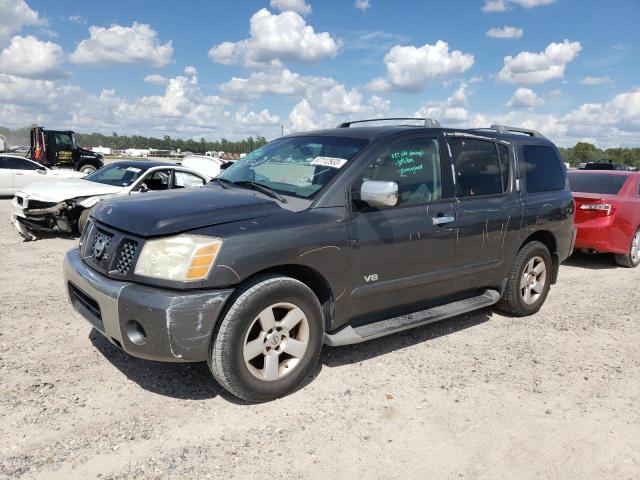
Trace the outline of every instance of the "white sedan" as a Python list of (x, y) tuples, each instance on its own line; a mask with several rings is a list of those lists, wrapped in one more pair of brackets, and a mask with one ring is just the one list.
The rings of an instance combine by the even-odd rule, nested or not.
[(0, 153), (0, 195), (12, 195), (18, 190), (32, 183), (38, 182), (40, 183), (56, 181), (67, 178), (81, 178), (85, 176), (85, 173), (80, 172), (68, 169), (51, 169), (17, 154)]
[(20, 234), (27, 239), (36, 239), (39, 232), (63, 232), (70, 233), (77, 231), (81, 233), (94, 205), (102, 199), (118, 195), (127, 195), (150, 191), (159, 191), (183, 188), (199, 187), (211, 180), (210, 176), (189, 168), (169, 163), (149, 161), (122, 161), (113, 163), (81, 179), (72, 178), (50, 183), (34, 183), (16, 192), (13, 203), (12, 222)]

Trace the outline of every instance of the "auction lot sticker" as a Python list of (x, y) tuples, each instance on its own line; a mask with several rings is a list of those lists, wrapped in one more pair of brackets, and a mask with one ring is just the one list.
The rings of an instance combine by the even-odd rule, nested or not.
[(338, 169), (345, 165), (347, 163), (346, 159), (331, 157), (318, 156), (309, 164), (329, 167), (333, 168)]

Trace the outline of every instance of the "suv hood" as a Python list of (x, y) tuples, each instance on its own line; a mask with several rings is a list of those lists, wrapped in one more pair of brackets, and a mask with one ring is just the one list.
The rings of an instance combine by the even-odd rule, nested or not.
[(37, 198), (40, 200), (54, 202), (61, 202), (65, 200), (81, 197), (115, 194), (122, 192), (125, 188), (90, 181), (81, 179), (70, 178), (64, 180), (34, 183), (21, 188), (19, 195), (31, 198)]
[(184, 189), (162, 192), (147, 192), (135, 196), (115, 198), (100, 202), (91, 213), (94, 218), (108, 226), (143, 237), (161, 236), (224, 223), (262, 217), (285, 211), (276, 202), (252, 191), (232, 187), (225, 189), (218, 186), (210, 185), (201, 188), (193, 189)]

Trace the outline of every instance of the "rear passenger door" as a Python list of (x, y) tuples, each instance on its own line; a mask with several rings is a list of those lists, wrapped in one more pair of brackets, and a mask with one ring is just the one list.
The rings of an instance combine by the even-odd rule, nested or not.
[(511, 148), (508, 144), (478, 137), (473, 137), (462, 134), (447, 135), (447, 140), (452, 158), (456, 196), (456, 222), (457, 242), (455, 258), (456, 277), (453, 289), (458, 292), (484, 287), (500, 285), (503, 275), (504, 245), (519, 235), (520, 225), (523, 209), (519, 194), (515, 191), (512, 172), (515, 164)]

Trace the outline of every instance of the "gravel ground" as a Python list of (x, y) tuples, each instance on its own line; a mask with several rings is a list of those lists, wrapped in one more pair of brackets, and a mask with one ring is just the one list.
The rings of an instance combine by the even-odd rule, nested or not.
[(640, 270), (614, 268), (611, 257), (572, 257), (561, 269), (560, 278), (539, 315), (524, 319), (511, 318), (486, 310), (352, 347), (324, 348), (320, 367), (304, 388), (282, 400), (260, 405), (246, 405), (224, 393), (211, 378), (205, 364), (163, 364), (130, 358), (102, 339), (67, 303), (61, 278), (61, 257), (77, 241), (70, 238), (53, 238), (27, 243), (14, 234), (8, 220), (10, 200), (0, 201), (0, 478), (90, 478), (113, 479), (144, 478), (301, 478), (542, 479), (635, 479), (640, 477), (640, 339), (638, 324)]

